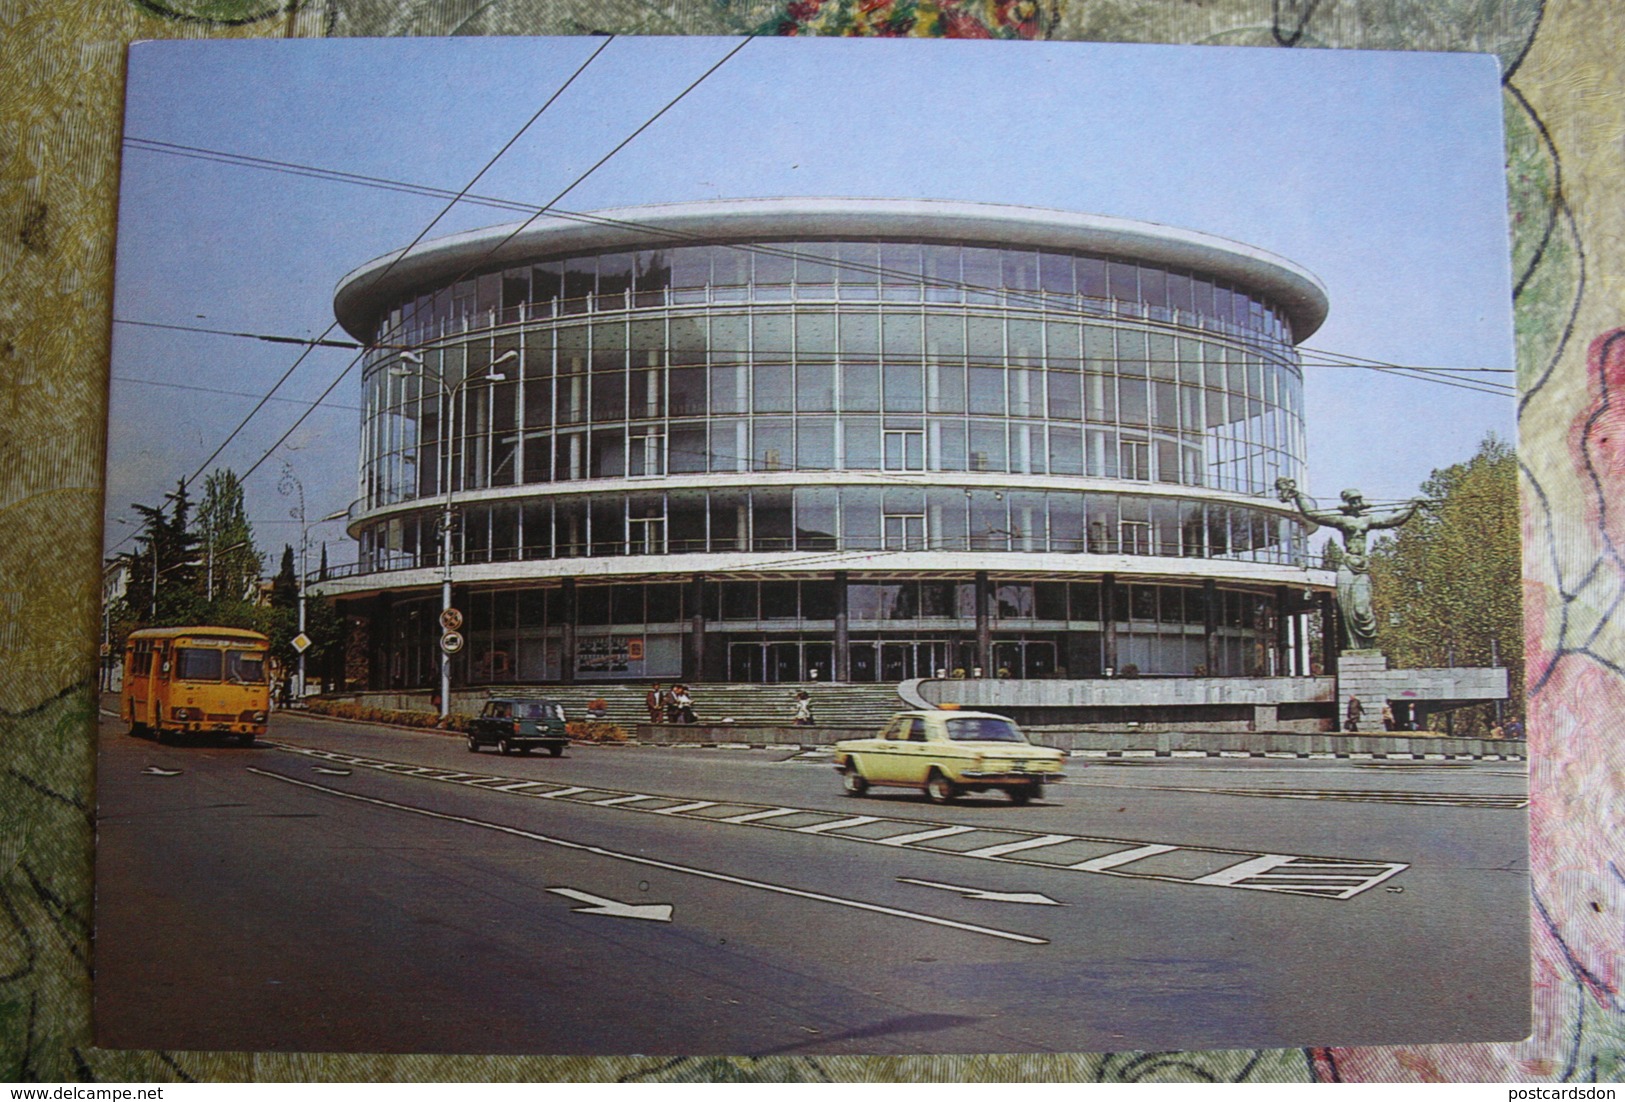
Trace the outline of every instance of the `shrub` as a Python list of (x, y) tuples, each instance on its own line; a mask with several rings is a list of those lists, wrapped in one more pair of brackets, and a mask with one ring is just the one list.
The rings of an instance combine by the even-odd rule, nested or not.
[(626, 730), (618, 724), (608, 722), (586, 721), (573, 721), (566, 724), (567, 734), (574, 740), (595, 743), (619, 743), (627, 741), (629, 736)]
[[(323, 700), (308, 701), (306, 710), (314, 714), (371, 723), (378, 723), (424, 729), (431, 729), (443, 726), (437, 713), (430, 711), (389, 709), (351, 702)], [(448, 716), (444, 725), (445, 729), (458, 732), (466, 732), (469, 717), (454, 713)]]

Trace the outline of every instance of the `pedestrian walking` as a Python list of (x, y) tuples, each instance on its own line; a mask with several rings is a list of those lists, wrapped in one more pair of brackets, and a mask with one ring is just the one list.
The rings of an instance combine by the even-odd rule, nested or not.
[(1395, 728), (1395, 717), (1391, 704), (1385, 703), (1382, 709), (1381, 718), (1384, 731), (1393, 731)]
[(1350, 696), (1347, 708), (1345, 730), (1351, 733), (1358, 732), (1359, 724), (1364, 708), (1358, 697)]
[(793, 724), (797, 726), (813, 726), (814, 722), (809, 694), (804, 690), (797, 693), (794, 702), (794, 715)]

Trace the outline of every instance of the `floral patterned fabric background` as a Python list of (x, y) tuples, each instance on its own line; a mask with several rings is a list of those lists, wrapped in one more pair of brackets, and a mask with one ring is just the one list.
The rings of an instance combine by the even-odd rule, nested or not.
[[(1625, 1016), (1621, 1008), (1625, 891), (1620, 855), (1625, 712), (1625, 622), (1616, 618), (1625, 583), (1625, 205), (1625, 91), (1615, 47), (1625, 33), (1625, 7), (1568, 0), (635, 0), (0, 0), (0, 319), (0, 1078), (14, 1081), (439, 1080), (898, 1080), (1605, 1081), (1625, 1078)], [(1525, 1043), (1418, 1047), (1003, 1057), (692, 1059), (217, 1054), (105, 1051), (90, 1045), (94, 675), (99, 610), (101, 481), (124, 47), (140, 38), (593, 33), (658, 34), (889, 35), (1492, 52), (1502, 60), (1516, 298), (1532, 774), (1534, 1036)]]

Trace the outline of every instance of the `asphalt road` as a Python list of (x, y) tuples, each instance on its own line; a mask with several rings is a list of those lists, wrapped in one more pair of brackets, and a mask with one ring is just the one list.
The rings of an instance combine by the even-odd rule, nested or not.
[(190, 1050), (698, 1054), (1066, 1052), (1513, 1040), (1528, 1032), (1526, 780), (1521, 764), (1187, 759), (1069, 763), (1069, 779), (1026, 808), (994, 795), (938, 806), (896, 789), (859, 799), (844, 796), (826, 755), (724, 749), (572, 746), (563, 757), (472, 755), (455, 739), (278, 713), (260, 744), (163, 746), (129, 737), (115, 718), (101, 722), (95, 966), (96, 1040), (101, 1047)]

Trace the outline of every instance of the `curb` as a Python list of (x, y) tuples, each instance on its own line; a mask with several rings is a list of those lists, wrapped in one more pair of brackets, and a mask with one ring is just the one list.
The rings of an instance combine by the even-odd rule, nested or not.
[(1447, 761), (1495, 761), (1522, 762), (1528, 759), (1518, 755), (1487, 754), (1483, 755), (1461, 754), (1437, 754), (1382, 752), (1330, 752), (1240, 751), (1080, 750), (1069, 751), (1069, 757), (1099, 759), (1155, 759), (1188, 758), (1332, 760)]

